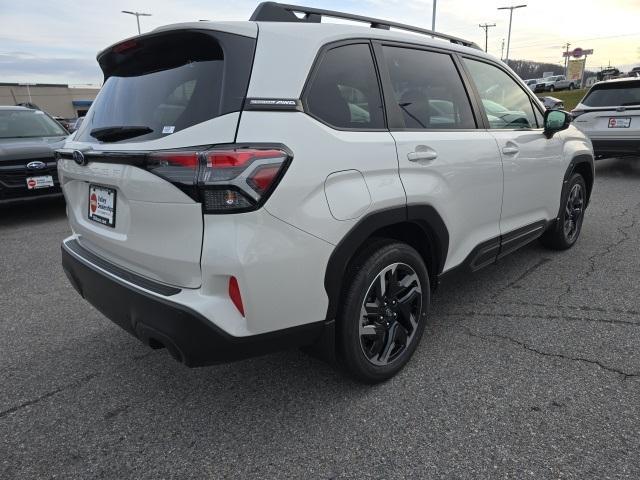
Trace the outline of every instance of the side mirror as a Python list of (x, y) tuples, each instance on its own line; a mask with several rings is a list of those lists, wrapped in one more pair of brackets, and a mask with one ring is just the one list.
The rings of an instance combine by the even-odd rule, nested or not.
[(560, 110), (547, 110), (544, 115), (544, 133), (547, 138), (552, 138), (554, 134), (568, 128), (572, 120), (571, 115), (567, 112)]

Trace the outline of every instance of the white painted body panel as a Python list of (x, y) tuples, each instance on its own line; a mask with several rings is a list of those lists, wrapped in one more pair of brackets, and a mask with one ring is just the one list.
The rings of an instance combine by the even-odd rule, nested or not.
[(547, 221), (555, 218), (558, 212), (564, 176), (568, 163), (563, 157), (561, 137), (557, 135), (548, 140), (544, 135), (542, 129), (530, 130), (491, 130), (491, 135), (495, 137), (502, 155), (504, 174), (504, 193), (500, 225), (501, 233), (508, 233), (521, 227), (541, 221)]
[[(401, 178), (406, 191), (408, 204), (425, 204), (433, 206), (441, 216), (449, 232), (449, 249), (443, 271), (459, 265), (477, 245), (500, 234), (499, 229), (500, 210), (502, 198), (502, 165), (495, 139), (485, 130), (455, 132), (447, 131), (413, 131), (392, 132), (397, 144)], [(408, 161), (408, 154), (415, 151), (420, 144), (437, 152), (437, 158), (430, 161)]]
[[(405, 205), (405, 193), (399, 178), (395, 144), (390, 132), (352, 132), (335, 130), (301, 112), (249, 112), (243, 113), (238, 133), (237, 142), (281, 142), (293, 151), (294, 158), (284, 178), (264, 207), (273, 215), (299, 228), (336, 245), (366, 212)], [(337, 220), (331, 213), (325, 192), (325, 181), (331, 173), (354, 169), (362, 173), (370, 196), (370, 207), (365, 210), (362, 203), (354, 206), (348, 216), (359, 215), (348, 220)]]
[[(79, 242), (86, 248), (119, 266), (149, 278), (168, 284), (196, 289), (201, 284), (200, 261), (203, 227), (201, 206), (168, 181), (135, 166), (93, 162), (81, 167), (71, 160), (61, 160), (58, 166), (60, 181), (68, 206), (69, 220), (72, 229), (79, 237)], [(142, 142), (126, 142), (103, 144), (87, 144), (70, 140), (66, 142), (65, 148), (99, 151), (131, 151), (164, 150), (219, 143), (233, 142), (239, 114), (233, 113), (204, 122), (163, 138)], [(88, 219), (88, 189), (91, 182), (116, 189), (116, 228), (106, 227)]]

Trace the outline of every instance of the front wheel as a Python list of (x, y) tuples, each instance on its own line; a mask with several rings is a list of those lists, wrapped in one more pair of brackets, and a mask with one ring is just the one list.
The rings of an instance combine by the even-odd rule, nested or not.
[(563, 208), (558, 218), (553, 226), (543, 234), (540, 240), (544, 247), (556, 250), (564, 250), (573, 246), (576, 242), (580, 234), (583, 222), (586, 205), (587, 191), (584, 179), (581, 174), (575, 173), (570, 179), (563, 193), (561, 201)]
[(347, 371), (358, 380), (367, 383), (376, 383), (392, 377), (406, 365), (420, 341), (426, 324), (426, 313), (430, 298), (430, 287), (427, 269), (421, 256), (407, 244), (381, 239), (361, 253), (350, 266), (350, 277), (338, 318), (337, 340), (340, 361)]
[(551, 92), (554, 92), (555, 88), (552, 84), (549, 88), (550, 93)]

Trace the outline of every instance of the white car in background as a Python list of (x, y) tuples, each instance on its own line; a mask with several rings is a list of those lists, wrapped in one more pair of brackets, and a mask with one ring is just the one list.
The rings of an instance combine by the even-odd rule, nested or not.
[(591, 140), (597, 157), (620, 156), (640, 156), (640, 78), (621, 78), (597, 83), (592, 86), (585, 96), (572, 112), (575, 126), (588, 136)]

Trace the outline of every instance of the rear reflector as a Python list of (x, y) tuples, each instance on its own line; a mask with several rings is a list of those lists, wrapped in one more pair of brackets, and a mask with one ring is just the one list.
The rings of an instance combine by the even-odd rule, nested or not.
[(245, 314), (243, 304), (238, 283), (236, 277), (231, 276), (229, 280), (229, 287), (228, 291), (230, 299), (231, 299), (235, 306), (244, 318)]

